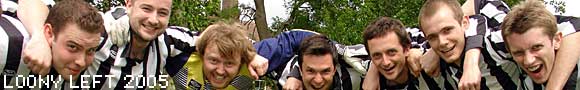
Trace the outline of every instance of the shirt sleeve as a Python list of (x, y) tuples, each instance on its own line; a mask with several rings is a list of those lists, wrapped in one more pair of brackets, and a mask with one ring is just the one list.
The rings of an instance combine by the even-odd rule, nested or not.
[(268, 73), (279, 67), (283, 67), (295, 54), (298, 50), (301, 41), (306, 38), (310, 36), (318, 33), (310, 31), (302, 30), (290, 30), (292, 31), (287, 31), (280, 34), (273, 38), (266, 39), (256, 43), (254, 43), (254, 47), (256, 50), (258, 55), (260, 55), (264, 57), (269, 60), (269, 64), (267, 72)]

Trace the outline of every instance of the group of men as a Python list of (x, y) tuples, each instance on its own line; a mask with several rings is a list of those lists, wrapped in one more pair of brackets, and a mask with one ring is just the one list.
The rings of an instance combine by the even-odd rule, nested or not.
[[(493, 90), (506, 89), (578, 89), (578, 68), (577, 64), (580, 59), (580, 48), (572, 46), (579, 43), (580, 34), (576, 33), (580, 28), (580, 18), (567, 16), (556, 16), (546, 10), (543, 1), (527, 0), (519, 3), (511, 9), (502, 1), (468, 0), (463, 9), (457, 0), (426, 0), (419, 14), (419, 31), (410, 31), (398, 20), (387, 17), (380, 17), (369, 24), (363, 32), (363, 45), (344, 46), (322, 34), (305, 30), (292, 30), (284, 32), (273, 38), (255, 42), (247, 38), (240, 25), (232, 21), (222, 21), (214, 23), (200, 33), (195, 32), (182, 27), (168, 26), (171, 10), (172, 0), (126, 0), (126, 6), (112, 8), (109, 12), (101, 13), (85, 1), (77, 0), (62, 0), (53, 5), (50, 1), (30, 0), (19, 0), (16, 7), (10, 7), (16, 2), (2, 1), (2, 7), (8, 6), (8, 11), (4, 12), (0, 21), (1, 29), (0, 56), (1, 84), (10, 86), (27, 85), (32, 82), (18, 81), (18, 75), (38, 75), (42, 78), (60, 78), (43, 76), (61, 75), (64, 81), (40, 87), (0, 87), (4, 88), (43, 88), (140, 89), (240, 89), (245, 90), (254, 88), (252, 82), (263, 77), (277, 79), (279, 89), (292, 90), (318, 90), (399, 89), (424, 90), (457, 89), (468, 90), (489, 89)], [(93, 75), (88, 77), (81, 77), (81, 75)]]

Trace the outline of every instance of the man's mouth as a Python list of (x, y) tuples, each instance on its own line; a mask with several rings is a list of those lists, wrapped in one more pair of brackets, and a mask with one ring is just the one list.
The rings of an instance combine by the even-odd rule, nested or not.
[(455, 47), (456, 46), (452, 46), (451, 48), (444, 50), (439, 51), (444, 54), (446, 54), (452, 51)]
[(322, 90), (323, 86), (324, 85), (320, 85), (318, 86), (312, 85), (312, 88), (316, 90)]
[(527, 69), (527, 70), (533, 73), (537, 73), (541, 71), (540, 68), (544, 65), (536, 65), (534, 66), (525, 68)]
[(80, 73), (80, 70), (78, 69), (70, 69), (69, 67), (70, 72), (71, 70), (71, 75), (76, 75)]
[(389, 73), (393, 70), (395, 66), (391, 66), (391, 67), (382, 68), (388, 73)]
[(214, 81), (212, 82), (217, 83), (223, 83), (225, 79), (225, 76), (215, 75), (214, 74), (215, 78), (214, 76)]
[(151, 31), (158, 29), (156, 27), (149, 25), (142, 24), (143, 27), (147, 30), (153, 30)]

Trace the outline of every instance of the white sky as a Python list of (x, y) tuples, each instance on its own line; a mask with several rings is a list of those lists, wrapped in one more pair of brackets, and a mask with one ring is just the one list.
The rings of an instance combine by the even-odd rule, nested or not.
[[(272, 18), (277, 16), (283, 19), (287, 19), (289, 16), (288, 11), (284, 6), (285, 0), (269, 0), (264, 0), (264, 4), (265, 8), (266, 17), (268, 25), (268, 27), (272, 24), (273, 20)], [(244, 4), (249, 5), (255, 8), (254, 0), (238, 0), (239, 4)], [(287, 1), (292, 1), (290, 0), (286, 0)]]

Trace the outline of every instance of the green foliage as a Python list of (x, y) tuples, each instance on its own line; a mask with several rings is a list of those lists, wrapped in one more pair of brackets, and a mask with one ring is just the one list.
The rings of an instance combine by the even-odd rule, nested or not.
[(217, 20), (216, 19), (220, 10), (220, 1), (218, 0), (207, 0), (203, 1), (193, 0), (174, 0), (173, 3), (170, 21), (170, 25), (173, 25), (186, 27), (192, 30), (198, 31), (202, 31), (206, 27), (213, 22)]
[[(291, 10), (289, 19), (285, 20), (278, 18), (274, 18), (275, 21), (270, 28), (277, 30), (300, 29), (304, 29), (316, 31), (326, 35), (332, 39), (344, 44), (357, 44), (362, 43), (362, 32), (370, 22), (380, 17), (385, 16), (401, 20), (407, 27), (418, 27), (418, 15), (421, 7), (425, 0), (294, 0), (286, 5), (289, 10)], [(503, 0), (510, 6), (511, 6), (519, 2), (519, 0)], [(460, 3), (464, 3), (467, 0), (459, 0)], [(307, 4), (309, 5), (302, 5)]]
[[(220, 0), (173, 0), (171, 16), (169, 23), (170, 25), (181, 26), (186, 27), (192, 30), (198, 31), (202, 31), (206, 27), (213, 22), (224, 19), (231, 19), (237, 16), (239, 12), (237, 8), (226, 9), (220, 12)], [(105, 0), (98, 2), (93, 2), (93, 0), (85, 0), (89, 2), (101, 11), (109, 11), (110, 7), (119, 6), (124, 6), (125, 4), (124, 0)]]
[(99, 1), (95, 0), (84, 0), (86, 1), (90, 3), (90, 4), (95, 6), (98, 10), (102, 11), (106, 11), (110, 10), (111, 7), (118, 6), (122, 6), (126, 5), (124, 0), (103, 0)]
[[(367, 24), (381, 16), (387, 16), (401, 20), (404, 24), (410, 27), (417, 27), (417, 16), (420, 8), (424, 0), (366, 0), (362, 1), (354, 0), (294, 0), (291, 6), (286, 8), (291, 8), (290, 17), (287, 21), (278, 20), (273, 24), (272, 28), (282, 30), (298, 28), (312, 30), (322, 33), (328, 36), (332, 39), (344, 44), (357, 44), (362, 43), (362, 32), (366, 27)], [(310, 7), (299, 7), (306, 3), (310, 5)]]

